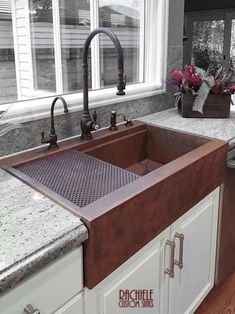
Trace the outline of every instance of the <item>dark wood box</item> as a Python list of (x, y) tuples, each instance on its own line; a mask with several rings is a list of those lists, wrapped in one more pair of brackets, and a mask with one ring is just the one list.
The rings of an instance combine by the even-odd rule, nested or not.
[(196, 97), (190, 94), (183, 94), (178, 106), (179, 111), (182, 117), (189, 118), (228, 118), (230, 115), (230, 111), (231, 95), (229, 94), (209, 94), (209, 95), (205, 103), (203, 110), (203, 115), (199, 112), (195, 111), (192, 110), (192, 106), (195, 98)]

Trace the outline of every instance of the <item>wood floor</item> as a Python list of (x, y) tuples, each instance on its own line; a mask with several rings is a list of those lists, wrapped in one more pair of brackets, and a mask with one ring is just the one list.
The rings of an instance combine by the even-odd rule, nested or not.
[(212, 289), (210, 293), (195, 313), (196, 314), (235, 314), (235, 273), (233, 273), (226, 281), (219, 286)]

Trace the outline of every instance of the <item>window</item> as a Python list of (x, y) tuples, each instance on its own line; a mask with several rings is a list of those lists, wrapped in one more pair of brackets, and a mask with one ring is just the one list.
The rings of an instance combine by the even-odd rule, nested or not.
[[(96, 36), (92, 42), (89, 55), (89, 71), (90, 103), (96, 105), (123, 101), (128, 99), (148, 96), (164, 90), (165, 81), (167, 42), (168, 0), (124, 0), (117, 2), (110, 0), (13, 0), (11, 9), (9, 0), (5, 0), (9, 4), (8, 17), (10, 23), (12, 19), (11, 43), (7, 44), (14, 58), (11, 62), (15, 70), (15, 94), (11, 101), (19, 100), (8, 113), (9, 117), (25, 116), (48, 112), (48, 97), (52, 97), (57, 94), (63, 94), (71, 108), (82, 104), (82, 55), (84, 42), (91, 30), (97, 27), (107, 27), (113, 30), (120, 42), (124, 52), (124, 67), (127, 78), (127, 94), (124, 100), (115, 96), (117, 77), (117, 63), (116, 52), (110, 39), (104, 35)], [(7, 98), (2, 97), (0, 103), (7, 102)], [(2, 20), (0, 6), (0, 25)], [(5, 40), (0, 38), (0, 43)]]
[(55, 48), (53, 30), (53, 21), (52, 0), (43, 1), (39, 0), (29, 0), (29, 10), (30, 28), (31, 50), (32, 58), (34, 91), (38, 90), (56, 92), (55, 59)]
[[(124, 68), (128, 83), (143, 83), (143, 72), (142, 65), (144, 61), (143, 45), (144, 39), (144, 1), (140, 0), (131, 1), (132, 6), (130, 8), (120, 5), (112, 4), (114, 1), (99, 0), (99, 27), (108, 27), (116, 34), (120, 41), (123, 50), (124, 58)], [(116, 52), (110, 40), (105, 36), (101, 36), (100, 43), (100, 87), (115, 85), (116, 81), (114, 76), (116, 63)]]
[(17, 99), (16, 77), (15, 64), (14, 46), (13, 37), (12, 23), (11, 12), (10, 0), (5, 2), (5, 0), (0, 2), (0, 104), (7, 102), (16, 101)]

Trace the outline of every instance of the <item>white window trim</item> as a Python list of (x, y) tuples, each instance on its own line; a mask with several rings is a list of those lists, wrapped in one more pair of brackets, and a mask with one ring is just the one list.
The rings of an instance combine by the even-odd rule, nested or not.
[[(156, 95), (161, 94), (166, 92), (166, 87), (165, 80), (167, 68), (168, 33), (168, 24), (169, 0), (147, 0), (146, 19), (148, 22), (145, 26), (146, 29), (145, 34), (145, 62), (144, 66), (145, 70), (145, 83), (131, 84), (126, 86), (126, 96), (116, 96), (116, 88), (109, 88), (89, 91), (89, 107), (94, 108), (100, 106), (114, 104)], [(49, 117), (50, 113), (50, 106), (53, 99), (57, 95), (48, 94), (49, 97), (43, 98), (41, 98), (37, 92), (38, 98), (8, 104), (4, 105), (0, 105), (1, 110), (5, 110), (7, 111), (0, 120), (0, 123), (4, 123), (13, 121), (18, 122), (25, 122), (42, 118)], [(83, 106), (82, 92), (64, 95), (63, 95), (69, 107), (69, 112), (81, 111)], [(62, 106), (56, 106), (55, 111), (55, 115), (63, 114)], [(42, 97), (46, 95), (42, 93)]]
[(57, 0), (52, 0), (53, 16), (53, 21), (54, 41), (55, 61), (55, 66), (56, 72), (55, 70), (56, 80), (56, 93), (62, 93), (63, 89), (63, 84), (62, 69), (62, 65), (61, 46), (60, 27), (60, 18), (59, 5), (59, 1)]

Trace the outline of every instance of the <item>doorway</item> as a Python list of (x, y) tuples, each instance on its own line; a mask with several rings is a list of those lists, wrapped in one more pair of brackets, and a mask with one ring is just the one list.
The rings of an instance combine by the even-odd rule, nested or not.
[(226, 69), (233, 67), (235, 70), (235, 13), (205, 13), (199, 12), (194, 14), (189, 13), (185, 16), (186, 26), (186, 32), (188, 39), (184, 44), (184, 64), (188, 64), (192, 63), (197, 66), (202, 67), (205, 69), (211, 64), (216, 63), (223, 64)]
[[(184, 55), (183, 59), (184, 64), (192, 64), (206, 70), (210, 67), (217, 68), (221, 65), (228, 71), (230, 69), (235, 77), (235, 11), (232, 12), (204, 11), (188, 13), (185, 16), (185, 29), (188, 40), (184, 42)], [(233, 103), (235, 103), (235, 95), (232, 96)], [(231, 107), (232, 111), (235, 111), (235, 106)]]

